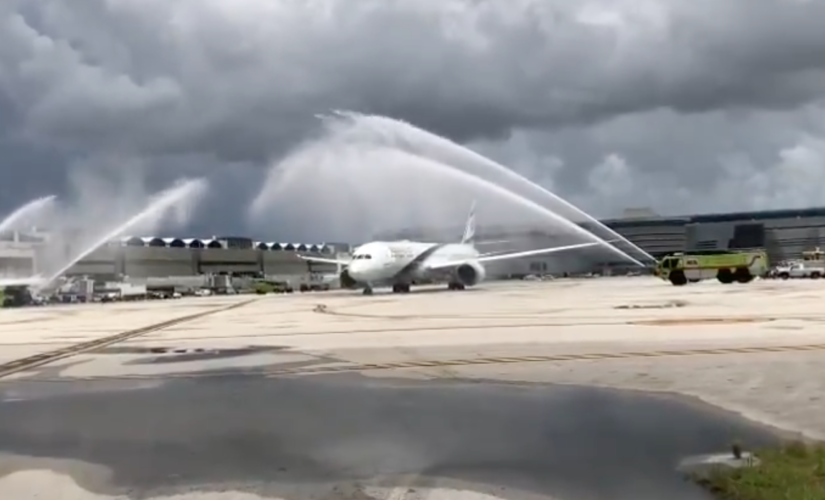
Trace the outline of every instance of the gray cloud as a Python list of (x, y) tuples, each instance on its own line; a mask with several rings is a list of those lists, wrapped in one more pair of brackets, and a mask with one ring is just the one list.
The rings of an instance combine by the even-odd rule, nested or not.
[(825, 196), (818, 188), (825, 180), (825, 110), (819, 105), (788, 112), (750, 113), (739, 116), (719, 111), (690, 117), (666, 111), (623, 116), (595, 126), (554, 133), (538, 131), (519, 131), (505, 141), (474, 143), (475, 148), (492, 156), (561, 193), (567, 193), (573, 202), (601, 216), (618, 216), (625, 208), (650, 207), (663, 214), (790, 208), (825, 205)]
[[(337, 108), (384, 114), (404, 119), (472, 145), (590, 209), (610, 215), (629, 205), (648, 204), (663, 212), (756, 208), (825, 202), (811, 186), (825, 175), (822, 98), (825, 93), (825, 3), (799, 0), (658, 1), (648, 0), (480, 0), (358, 0), (195, 2), (74, 0), (7, 0), (0, 7), (0, 171), (3, 199), (0, 208), (52, 191), (65, 191), (77, 163), (114, 154), (141, 159), (141, 174), (152, 187), (195, 172), (212, 178), (220, 192), (191, 230), (225, 232), (242, 226), (245, 203), (254, 198), (265, 166), (317, 130), (314, 114)], [(243, 229), (272, 234), (298, 231), (297, 222), (284, 215)], [(107, 171), (128, 168), (110, 159)]]

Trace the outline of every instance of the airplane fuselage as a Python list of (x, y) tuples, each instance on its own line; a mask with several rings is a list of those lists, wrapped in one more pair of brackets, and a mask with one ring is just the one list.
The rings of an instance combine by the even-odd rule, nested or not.
[(353, 257), (347, 268), (350, 277), (358, 282), (366, 284), (376, 283), (408, 284), (413, 280), (426, 278), (433, 275), (430, 269), (443, 263), (460, 261), (481, 266), (480, 263), (475, 262), (479, 256), (477, 249), (471, 245), (455, 243), (446, 244), (408, 241), (398, 241), (394, 242), (373, 242), (357, 247), (353, 252)]

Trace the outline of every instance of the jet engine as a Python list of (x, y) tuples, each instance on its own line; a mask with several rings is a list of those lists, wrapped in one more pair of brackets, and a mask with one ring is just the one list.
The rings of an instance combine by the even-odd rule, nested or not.
[(340, 273), (339, 277), (339, 281), (341, 288), (349, 289), (356, 288), (358, 282), (350, 276), (349, 272), (345, 269)]
[(486, 270), (479, 262), (470, 262), (461, 265), (455, 270), (456, 280), (464, 286), (475, 286), (486, 278)]

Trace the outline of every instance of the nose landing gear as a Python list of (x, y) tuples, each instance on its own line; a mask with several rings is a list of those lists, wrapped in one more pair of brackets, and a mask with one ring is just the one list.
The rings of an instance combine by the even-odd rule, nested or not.
[(393, 293), (409, 293), (410, 291), (410, 285), (408, 284), (394, 284), (392, 288)]

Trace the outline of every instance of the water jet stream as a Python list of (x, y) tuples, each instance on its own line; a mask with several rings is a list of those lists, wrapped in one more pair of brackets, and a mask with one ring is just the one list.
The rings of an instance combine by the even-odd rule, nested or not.
[(49, 274), (47, 278), (38, 280), (38, 291), (48, 286), (80, 260), (92, 253), (98, 248), (129, 230), (141, 224), (154, 223), (167, 211), (183, 201), (197, 197), (205, 192), (208, 183), (203, 179), (182, 181), (179, 185), (168, 189), (154, 196), (144, 209), (124, 222), (101, 235), (57, 270)]
[[(531, 181), (512, 170), (472, 150), (439, 135), (430, 132), (403, 121), (378, 115), (369, 115), (348, 111), (336, 110), (333, 115), (350, 120), (355, 126), (363, 126), (368, 129), (372, 129), (376, 134), (383, 138), (393, 140), (393, 145), (397, 145), (397, 138), (409, 141), (416, 140), (428, 143), (441, 149), (444, 155), (435, 159), (453, 168), (450, 156), (457, 157), (481, 166), (492, 172), (505, 177), (528, 189), (534, 193), (560, 204), (577, 215), (584, 217), (587, 221), (610, 234), (613, 239), (623, 242), (651, 261), (656, 262), (655, 258), (647, 252), (595, 218), (561, 197)], [(622, 252), (625, 257), (644, 268), (644, 264)], [(416, 154), (423, 153), (418, 151), (411, 151)], [(598, 239), (607, 244), (602, 238)]]
[[(360, 156), (352, 165), (360, 166), (367, 165), (380, 165), (382, 170), (393, 168), (406, 170), (414, 168), (454, 180), (466, 185), (485, 190), (542, 216), (547, 217), (574, 233), (599, 244), (612, 252), (641, 266), (643, 264), (582, 227), (552, 211), (491, 181), (445, 164), (431, 158), (414, 154), (404, 150), (383, 146), (373, 148), (360, 152)], [(299, 172), (280, 172), (281, 176), (277, 181), (271, 176), (269, 184), (278, 184), (284, 180), (304, 178)], [(267, 184), (254, 205), (259, 213), (265, 213), (266, 209), (260, 202), (262, 195), (285, 188), (281, 186), (271, 190), (271, 186)], [(300, 167), (306, 164), (318, 164), (314, 162), (300, 162), (291, 157), (281, 164)], [(335, 152), (335, 158), (347, 156), (341, 152)], [(299, 157), (304, 151), (295, 154)], [(354, 177), (345, 174), (344, 178)], [(357, 174), (356, 178), (363, 177)]]
[(0, 233), (16, 228), (23, 222), (44, 211), (52, 206), (56, 198), (55, 194), (34, 199), (19, 207), (0, 222)]

